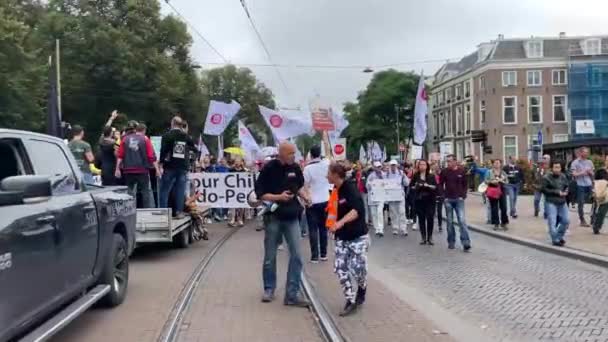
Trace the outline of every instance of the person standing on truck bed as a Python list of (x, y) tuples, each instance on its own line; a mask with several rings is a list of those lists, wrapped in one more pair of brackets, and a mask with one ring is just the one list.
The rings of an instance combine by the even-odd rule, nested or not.
[(184, 131), (181, 117), (175, 116), (171, 122), (171, 130), (163, 135), (161, 143), (160, 162), (162, 175), (160, 184), (159, 195), (160, 208), (168, 208), (169, 193), (175, 185), (176, 198), (181, 199), (176, 201), (174, 216), (181, 218), (184, 217), (184, 202), (185, 194), (187, 179), (187, 173), (189, 169), (189, 151), (195, 149), (194, 141)]
[(91, 146), (88, 142), (84, 141), (84, 129), (78, 125), (74, 125), (72, 128), (72, 140), (67, 144), (74, 157), (76, 161), (79, 168), (83, 174), (85, 183), (88, 184), (93, 184), (95, 183), (89, 164), (94, 162), (94, 157)]
[(268, 162), (261, 171), (255, 185), (255, 191), (258, 198), (264, 201), (272, 202), (277, 204), (277, 208), (264, 214), (268, 215), (265, 228), (263, 273), (264, 293), (261, 301), (267, 303), (274, 300), (274, 292), (276, 288), (276, 256), (278, 246), (283, 235), (289, 249), (289, 262), (287, 274), (286, 290), (284, 300), (284, 305), (308, 308), (309, 303), (299, 296), (302, 267), (302, 262), (300, 250), (300, 229), (298, 218), (303, 209), (299, 201), (295, 196), (300, 196), (307, 203), (311, 203), (308, 194), (304, 188), (304, 179), (301, 169), (295, 162), (295, 145), (285, 142), (279, 146), (279, 158)]
[(154, 208), (154, 200), (151, 187), (149, 169), (156, 164), (155, 155), (151, 141), (141, 133), (142, 127), (145, 131), (145, 126), (141, 126), (136, 121), (129, 121), (127, 128), (127, 133), (121, 142), (118, 152), (115, 176), (119, 178), (123, 177), (131, 193), (136, 196), (138, 192), (141, 194), (143, 208)]

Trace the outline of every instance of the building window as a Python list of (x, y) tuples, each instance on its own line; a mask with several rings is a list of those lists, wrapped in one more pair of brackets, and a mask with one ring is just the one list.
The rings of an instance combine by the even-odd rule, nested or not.
[(452, 126), (452, 115), (451, 110), (449, 110), (446, 112), (447, 118), (446, 122), (447, 124), (446, 131), (446, 135), (450, 137), (453, 133)]
[(602, 82), (602, 79), (601, 70), (598, 68), (595, 67), (591, 69), (590, 80), (590, 85), (593, 87), (600, 87)]
[(471, 141), (468, 141), (468, 139), (465, 143), (465, 157), (473, 154), (472, 149)]
[(465, 82), (465, 96), (468, 98), (470, 95), (470, 82), (466, 81), (468, 82)]
[(465, 132), (470, 132), (471, 128), (471, 108), (470, 104), (467, 104), (465, 107), (465, 119), (464, 124), (465, 128)]
[(462, 108), (463, 107), (460, 106), (456, 107), (456, 132), (458, 135), (462, 134), (462, 127), (463, 129), (462, 121), (463, 117), (462, 112)]
[(536, 95), (528, 96), (528, 123), (542, 123), (542, 96)]
[(506, 161), (511, 156), (517, 159), (518, 159), (518, 137), (513, 135), (506, 135), (504, 136), (503, 137), (503, 159)]
[(481, 100), (480, 103), (480, 125), (483, 126), (483, 125), (486, 121), (486, 104), (485, 100)]
[(502, 74), (502, 83), (503, 87), (516, 86), (517, 84), (517, 76), (516, 71), (503, 71)]
[(553, 137), (553, 143), (566, 142), (569, 140), (569, 135), (567, 134), (554, 134)]
[(532, 135), (528, 135), (528, 149), (530, 149), (535, 146), (539, 146), (538, 135), (539, 134), (530, 134)]
[(441, 106), (442, 105), (444, 104), (444, 92), (442, 91), (441, 90), (438, 94), (438, 100)]
[(566, 122), (566, 96), (564, 95), (557, 95), (553, 96), (553, 122)]
[(600, 39), (589, 39), (585, 41), (585, 54), (588, 55), (599, 55), (601, 52), (601, 44)]
[(538, 70), (534, 70), (532, 71), (527, 71), (527, 85), (530, 86), (542, 86), (542, 71)]
[(485, 90), (486, 88), (486, 82), (485, 75), (484, 77), (483, 75), (479, 77), (479, 84), (480, 90)]
[(507, 96), (503, 98), (503, 124), (517, 124), (517, 98), (514, 96)]
[(445, 121), (444, 113), (442, 111), (439, 115), (439, 126), (440, 134), (441, 136), (445, 136), (446, 132)]
[(458, 85), (455, 87), (456, 91), (456, 96), (458, 100), (458, 98), (462, 99), (463, 95), (463, 87), (462, 85)]
[(529, 42), (528, 43), (528, 58), (542, 58), (543, 56), (543, 42), (541, 41), (531, 41)]
[(560, 69), (558, 70), (553, 70), (552, 73), (552, 84), (555, 85), (566, 85), (567, 83), (567, 71), (564, 69)]

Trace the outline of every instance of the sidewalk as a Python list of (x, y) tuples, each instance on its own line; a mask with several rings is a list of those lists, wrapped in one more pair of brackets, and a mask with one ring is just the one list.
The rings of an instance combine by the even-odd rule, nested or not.
[(324, 304), (343, 334), (352, 342), (382, 341), (443, 342), (454, 341), (449, 335), (443, 333), (422, 315), (400, 299), (380, 282), (373, 277), (373, 270), (368, 279), (368, 289), (366, 302), (354, 315), (343, 318), (337, 315), (345, 304), (340, 285), (336, 276), (333, 272), (333, 241), (329, 240), (328, 253), (329, 261), (316, 264), (309, 263), (310, 251), (308, 239), (302, 239), (301, 245), (303, 258), (306, 262), (305, 271), (317, 294)]
[[(542, 211), (537, 219), (534, 216), (533, 196), (520, 196), (518, 199), (517, 207), (518, 219), (510, 218), (509, 230), (503, 234), (511, 236), (533, 240), (537, 242), (550, 245), (547, 223), (542, 217)], [(608, 235), (605, 228), (599, 235), (594, 235), (591, 228), (580, 227), (577, 212), (570, 209), (570, 227), (566, 237), (567, 244), (565, 249), (573, 249), (603, 256), (608, 256)], [(466, 200), (465, 210), (468, 224), (491, 231), (493, 226), (486, 224), (486, 209), (482, 202), (482, 197), (474, 194), (469, 194)], [(589, 203), (585, 208), (587, 220), (591, 205)]]
[(262, 287), (263, 233), (254, 231), (254, 224), (250, 223), (230, 238), (212, 260), (204, 276), (183, 322), (179, 338), (180, 342), (209, 341), (249, 341), (253, 342), (280, 341), (323, 341), (311, 312), (306, 309), (283, 306), (283, 299), (286, 271), (287, 251), (279, 251), (277, 257), (277, 285), (275, 302), (269, 303), (261, 303)]

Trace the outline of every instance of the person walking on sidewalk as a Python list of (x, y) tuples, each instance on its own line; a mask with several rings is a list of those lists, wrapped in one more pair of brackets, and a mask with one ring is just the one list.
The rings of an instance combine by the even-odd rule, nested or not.
[(439, 193), (442, 194), (445, 200), (445, 205), (447, 220), (447, 240), (449, 249), (455, 249), (455, 244), (456, 234), (454, 224), (454, 214), (456, 214), (460, 228), (460, 240), (465, 252), (471, 251), (471, 243), (465, 217), (465, 201), (467, 194), (467, 182), (465, 169), (458, 165), (455, 155), (446, 156), (448, 167), (443, 170), (440, 175)]
[[(542, 158), (542, 162), (536, 165), (533, 171), (534, 177), (533, 187), (534, 185), (534, 217), (538, 217), (539, 215), (542, 196), (541, 188), (543, 179), (546, 174), (550, 171), (550, 165), (551, 157), (548, 155), (544, 155)], [(546, 220), (546, 214), (543, 208), (543, 216)]]
[[(368, 203), (370, 207), (370, 212), (374, 229), (377, 237), (384, 237), (384, 218), (383, 214), (384, 202), (373, 202), (369, 201)], [(386, 174), (382, 170), (382, 163), (376, 160), (373, 164), (373, 170), (368, 177), (366, 186), (368, 190), (368, 193), (371, 192), (372, 186), (372, 181), (379, 179), (386, 179)]]
[(579, 149), (579, 155), (577, 159), (572, 162), (571, 167), (572, 175), (577, 184), (576, 197), (578, 213), (581, 227), (590, 227), (584, 217), (584, 205), (590, 197), (593, 184), (594, 168), (592, 161), (588, 160), (589, 150), (586, 146)]
[(437, 184), (434, 175), (429, 172), (428, 163), (426, 160), (420, 160), (418, 167), (409, 186), (415, 188), (415, 194), (416, 192), (415, 204), (419, 225), (421, 235), (422, 239), (420, 245), (434, 245), (432, 239), (436, 200), (436, 196)]
[(180, 117), (176, 116), (172, 119), (171, 126), (171, 130), (163, 135), (161, 142), (161, 150), (159, 160), (162, 170), (162, 176), (160, 181), (159, 198), (159, 208), (168, 208), (169, 200), (169, 195), (173, 187), (175, 187), (175, 212), (172, 214), (177, 217), (184, 217), (184, 202), (187, 180), (187, 173), (189, 169), (189, 151), (193, 151), (195, 147), (193, 140), (183, 129), (183, 122)]
[(599, 234), (604, 222), (605, 218), (608, 213), (608, 156), (605, 156), (604, 167), (596, 171), (595, 175), (594, 190), (594, 200), (596, 205), (596, 209), (594, 213), (593, 225), (593, 230), (594, 234)]
[(569, 211), (566, 202), (566, 198), (568, 194), (569, 183), (567, 178), (562, 172), (562, 165), (558, 162), (552, 161), (552, 171), (544, 176), (541, 190), (545, 198), (545, 209), (547, 216), (549, 235), (554, 246), (565, 246), (564, 236), (568, 228), (569, 222)]
[[(328, 217), (326, 223), (327, 228), (335, 234), (335, 254), (334, 271), (337, 275), (342, 288), (346, 303), (339, 316), (346, 316), (355, 312), (365, 301), (367, 286), (367, 274), (368, 270), (367, 257), (370, 241), (364, 215), (365, 211), (363, 201), (359, 192), (354, 184), (345, 181), (346, 170), (343, 165), (336, 163), (331, 163), (327, 177), (330, 183), (334, 185), (328, 204)], [(358, 285), (356, 294), (353, 287), (354, 281)]]
[(320, 260), (327, 261), (328, 232), (325, 226), (326, 216), (326, 210), (330, 187), (327, 176), (329, 165), (329, 160), (321, 158), (321, 150), (320, 146), (313, 146), (310, 150), (310, 154), (312, 159), (304, 169), (303, 173), (305, 186), (308, 190), (311, 196), (312, 205), (306, 209), (306, 218), (308, 223), (310, 248), (311, 252), (311, 263), (318, 263)]
[[(400, 234), (408, 236), (405, 212), (405, 196), (401, 196), (401, 201), (389, 202), (389, 215), (391, 219), (391, 224), (394, 236)], [(399, 187), (402, 188), (408, 184), (407, 178), (402, 171), (398, 169), (398, 162), (395, 160), (391, 160), (389, 164), (390, 166), (389, 170), (386, 175), (387, 179), (399, 184)]]
[(499, 226), (505, 230), (507, 230), (509, 221), (507, 210), (507, 195), (505, 189), (508, 176), (506, 172), (502, 168), (502, 161), (496, 158), (493, 162), (493, 168), (487, 173), (485, 181), (487, 185), (486, 195), (490, 201), (491, 211), (491, 222), (494, 226), (494, 230), (498, 230)]
[(513, 218), (517, 218), (517, 199), (522, 186), (524, 182), (524, 174), (520, 167), (516, 164), (516, 160), (513, 156), (509, 156), (507, 164), (504, 168), (504, 172), (506, 173), (508, 182), (503, 185), (504, 189), (508, 198), (509, 205), (510, 211), (510, 216)]
[(263, 276), (264, 293), (262, 297), (262, 302), (270, 302), (274, 300), (274, 292), (276, 288), (276, 260), (277, 250), (282, 235), (289, 248), (289, 262), (286, 281), (284, 304), (289, 306), (308, 307), (309, 303), (299, 296), (302, 267), (302, 262), (300, 250), (300, 229), (298, 218), (303, 209), (299, 200), (294, 196), (300, 196), (306, 204), (311, 203), (304, 188), (304, 179), (301, 169), (295, 162), (296, 147), (292, 144), (285, 142), (280, 144), (278, 158), (267, 163), (261, 171), (256, 181), (255, 188), (257, 198), (277, 204), (277, 207), (268, 214), (265, 230), (264, 247)]

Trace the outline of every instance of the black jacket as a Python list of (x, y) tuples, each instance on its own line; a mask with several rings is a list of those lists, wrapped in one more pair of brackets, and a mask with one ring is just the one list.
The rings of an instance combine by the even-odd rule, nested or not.
[[(437, 188), (436, 179), (434, 174), (428, 173), (425, 176), (425, 180), (423, 181), (419, 173), (415, 173), (412, 178), (410, 184), (410, 188), (415, 190), (414, 193), (414, 200), (419, 201), (430, 201), (434, 202), (436, 200), (437, 192)], [(425, 183), (433, 187), (421, 186)]]
[(346, 180), (338, 190), (338, 220), (342, 219), (343, 217), (353, 209), (357, 211), (358, 217), (356, 220), (345, 224), (342, 228), (336, 231), (335, 236), (338, 240), (350, 241), (358, 238), (368, 233), (368, 229), (365, 220), (365, 209), (362, 197), (355, 184)]

